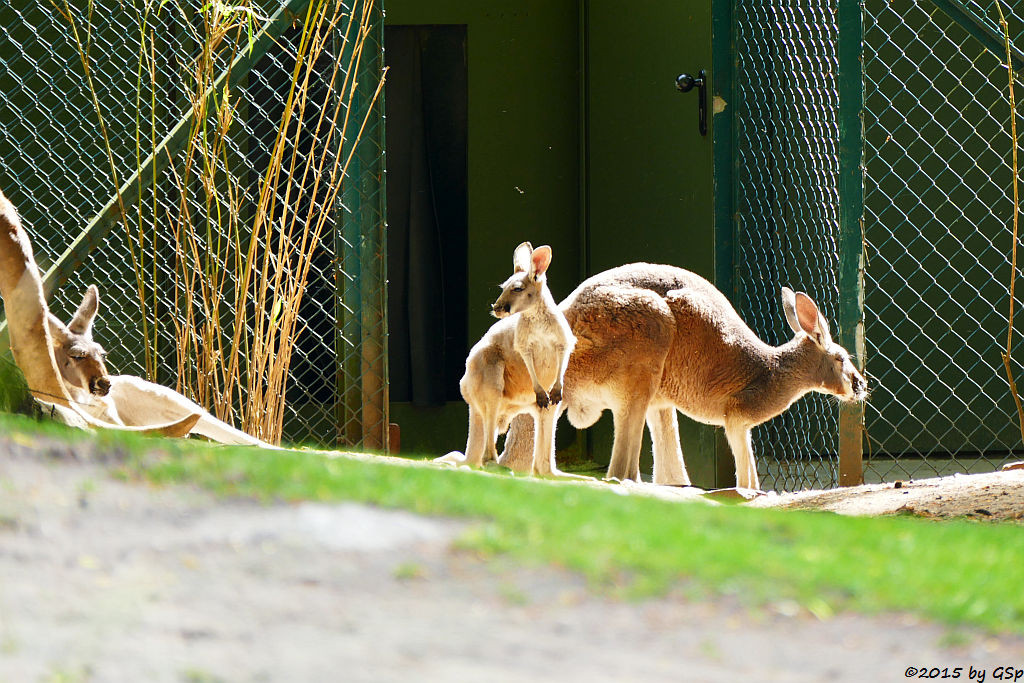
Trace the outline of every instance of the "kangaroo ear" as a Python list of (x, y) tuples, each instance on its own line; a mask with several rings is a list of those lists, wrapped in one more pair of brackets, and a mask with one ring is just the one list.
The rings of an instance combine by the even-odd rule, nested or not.
[(532, 262), (531, 257), (533, 250), (532, 245), (529, 241), (525, 241), (518, 246), (514, 252), (514, 272), (526, 272), (530, 270)]
[(71, 334), (67, 327), (53, 313), (48, 313), (46, 319), (48, 328), (51, 336), (54, 342), (62, 345), (67, 343)]
[(94, 319), (98, 311), (98, 288), (94, 285), (90, 285), (87, 290), (79, 307), (67, 327), (71, 333), (88, 336), (90, 335)]
[(811, 298), (802, 292), (796, 292), (795, 297), (795, 309), (801, 330), (805, 332), (820, 346), (824, 347), (831, 342), (830, 330), (827, 323), (821, 315), (817, 306)]
[(545, 274), (550, 264), (552, 256), (552, 252), (551, 247), (547, 245), (543, 245), (534, 250), (532, 256), (532, 269), (531, 273), (535, 279)]
[(819, 317), (818, 322), (819, 328), (823, 334), (823, 341), (826, 343), (831, 343), (832, 341), (830, 327), (824, 316), (823, 317), (819, 311)]
[(781, 295), (784, 314), (788, 322), (794, 333), (799, 333), (803, 331), (796, 313), (796, 296), (793, 290), (785, 286), (781, 286)]

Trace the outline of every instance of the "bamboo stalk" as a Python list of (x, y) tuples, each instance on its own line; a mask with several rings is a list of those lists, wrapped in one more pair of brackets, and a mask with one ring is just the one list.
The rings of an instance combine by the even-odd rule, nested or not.
[(1006, 65), (1008, 72), (1012, 151), (1013, 195), (1013, 210), (1012, 227), (1013, 239), (1011, 253), (1011, 271), (1009, 287), (1009, 307), (1006, 349), (1002, 357), (1011, 393), (1014, 400), (1017, 412), (1022, 441), (1024, 443), (1024, 407), (1019, 396), (1012, 369), (1011, 360), (1015, 303), (1015, 287), (1017, 272), (1017, 255), (1019, 235), (1018, 138), (1017, 134), (1013, 63), (1008, 24), (1004, 16), (1000, 0), (995, 0), (1004, 37), (1006, 52)]
[[(215, 0), (199, 9), (199, 22), (193, 21), (191, 3), (175, 0), (170, 7), (199, 48), (197, 56), (182, 68), (189, 76), (190, 121), (181, 152), (174, 157), (166, 150), (170, 180), (179, 200), (161, 216), (154, 173), (151, 234), (146, 234), (141, 195), (137, 199), (139, 215), (132, 255), (144, 325), (147, 374), (155, 375), (157, 338), (158, 245), (169, 242), (173, 250), (172, 303), (175, 314), (166, 325), (174, 334), (177, 389), (229, 423), (237, 413), (245, 430), (275, 444), (281, 440), (292, 356), (306, 327), (299, 316), (312, 269), (349, 166), (373, 108), (357, 121), (350, 111), (358, 74), (377, 0), (358, 0), (349, 11), (340, 0), (310, 0), (306, 5), (285, 104), (256, 195), (251, 220), (240, 218), (247, 199), (235, 175), (229, 146), (238, 98), (227, 88), (212, 93), (214, 84), (223, 82), (215, 68), (225, 59), (233, 65), (247, 32), (251, 49), (255, 11), (247, 0), (230, 5)], [(157, 60), (149, 4), (138, 12), (140, 42), (136, 80), (136, 175), (142, 176), (142, 102), (148, 85), (150, 105), (150, 141), (156, 154)], [(91, 20), (83, 41), (65, 0), (65, 19), (72, 25), (104, 139), (108, 139), (90, 70)], [(329, 38), (340, 31), (351, 44), (342, 60), (328, 53)], [(321, 80), (333, 102), (317, 100), (312, 93)], [(311, 138), (316, 152), (303, 154), (303, 142)], [(108, 140), (108, 159), (116, 182), (117, 172)], [(383, 76), (370, 104), (382, 94)], [(326, 75), (317, 71), (324, 62), (331, 64)], [(339, 140), (353, 148), (341, 154)], [(149, 73), (149, 84), (144, 84), (143, 69)], [(152, 284), (145, 282), (151, 265)], [(194, 211), (193, 198), (202, 208)]]

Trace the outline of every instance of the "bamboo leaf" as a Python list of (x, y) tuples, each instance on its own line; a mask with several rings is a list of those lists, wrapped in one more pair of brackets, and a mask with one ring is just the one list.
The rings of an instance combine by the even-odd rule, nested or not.
[(278, 325), (283, 307), (283, 302), (281, 298), (276, 295), (274, 303), (271, 313), (270, 320), (271, 326), (275, 327)]

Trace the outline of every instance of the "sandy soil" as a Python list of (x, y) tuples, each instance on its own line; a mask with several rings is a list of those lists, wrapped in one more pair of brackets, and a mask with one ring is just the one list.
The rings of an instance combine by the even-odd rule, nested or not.
[(760, 496), (746, 504), (757, 507), (775, 507), (783, 509), (817, 509), (855, 515), (907, 514), (932, 518), (951, 518), (958, 517), (986, 521), (1009, 521), (1024, 522), (1024, 469), (983, 474), (961, 475), (825, 490)]
[(904, 680), (907, 667), (977, 667), (1024, 666), (1024, 640), (947, 629), (908, 617), (843, 615), (822, 620), (785, 601), (752, 611), (733, 600), (691, 600), (678, 595), (637, 603), (608, 600), (588, 590), (577, 576), (551, 569), (523, 568), (500, 560), (486, 562), (452, 547), (469, 522), (427, 518), (360, 505), (262, 505), (246, 501), (223, 501), (189, 487), (158, 488), (111, 479), (106, 468), (86, 446), (14, 442), (0, 435), (0, 681), (530, 681), (825, 681)]

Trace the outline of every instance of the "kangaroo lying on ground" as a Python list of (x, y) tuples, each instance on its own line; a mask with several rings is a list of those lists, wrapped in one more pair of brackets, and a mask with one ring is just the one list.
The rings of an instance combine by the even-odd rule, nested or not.
[[(565, 318), (559, 310), (547, 286), (545, 274), (552, 258), (551, 248), (545, 245), (534, 250), (529, 242), (523, 242), (514, 251), (514, 274), (502, 284), (502, 293), (492, 306), (492, 314), (499, 319), (470, 351), (459, 390), (469, 407), (469, 430), (464, 463), (473, 466), (480, 466), (486, 461), (497, 460), (495, 441), (498, 434), (507, 431), (511, 418), (525, 412), (534, 417), (535, 428), (530, 469), (534, 474), (557, 474), (554, 450), (554, 427), (563, 390), (563, 377), (575, 339)], [(440, 459), (447, 462), (463, 462), (456, 453)]]
[[(782, 287), (783, 311), (796, 336), (778, 348), (762, 342), (738, 315), (726, 297), (708, 281), (693, 273), (673, 266), (638, 263), (614, 268), (587, 279), (559, 305), (578, 340), (564, 377), (564, 407), (572, 424), (578, 428), (591, 427), (605, 408), (613, 412), (615, 434), (608, 478), (639, 480), (639, 458), (645, 419), (652, 435), (655, 483), (685, 485), (690, 483), (682, 457), (675, 409), (702, 423), (723, 427), (736, 462), (737, 486), (760, 488), (750, 440), (751, 429), (784, 412), (791, 404), (811, 390), (833, 395), (846, 402), (866, 399), (866, 381), (854, 366), (848, 352), (832, 341), (828, 325), (809, 296)], [(501, 463), (514, 469), (524, 469), (525, 454), (532, 448), (528, 426), (521, 417), (513, 424)]]
[(66, 325), (50, 312), (47, 320), (58, 369), (74, 401), (93, 417), (118, 425), (138, 426), (177, 420), (187, 415), (199, 413), (199, 418), (190, 432), (224, 444), (274, 447), (239, 430), (216, 418), (197, 404), (172, 389), (132, 376), (109, 376), (104, 361), (107, 352), (92, 337), (92, 329), (99, 307), (99, 294), (96, 285), (90, 285), (70, 323)]
[(53, 406), (69, 419), (82, 426), (178, 437), (186, 435), (201, 416), (196, 412), (185, 413), (170, 423), (159, 424), (151, 423), (135, 427), (127, 427), (96, 419), (76, 403), (57, 368), (48, 323), (49, 312), (44, 296), (42, 283), (29, 238), (12, 203), (0, 191), (0, 287), (9, 335), (11, 352), (33, 398)]

